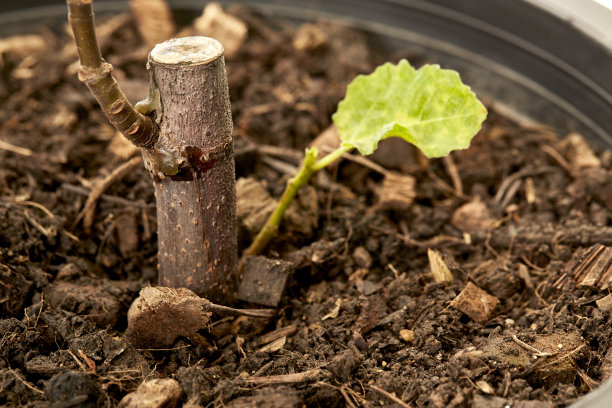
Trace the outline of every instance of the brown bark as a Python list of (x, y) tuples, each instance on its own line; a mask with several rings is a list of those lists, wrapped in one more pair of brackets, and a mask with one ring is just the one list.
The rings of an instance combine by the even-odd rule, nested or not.
[(152, 78), (159, 91), (161, 107), (157, 109), (160, 126), (160, 136), (153, 150), (144, 152), (146, 166), (154, 175), (157, 204), (159, 256), (159, 284), (172, 287), (185, 287), (206, 298), (219, 303), (228, 303), (233, 296), (234, 285), (233, 278), (237, 261), (235, 194), (235, 175), (233, 153), (232, 124), (223, 49), (218, 41), (204, 37), (189, 37), (167, 41), (155, 47), (149, 57)]

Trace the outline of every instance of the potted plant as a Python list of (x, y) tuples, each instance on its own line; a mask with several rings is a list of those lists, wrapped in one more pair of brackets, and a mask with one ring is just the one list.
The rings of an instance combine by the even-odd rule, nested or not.
[[(309, 240), (301, 241), (299, 235), (296, 241), (293, 241), (291, 235), (287, 235), (273, 246), (273, 251), (266, 255), (274, 257), (274, 251), (278, 251), (289, 260), (297, 265), (305, 259), (309, 260), (299, 269), (296, 278), (297, 282), (290, 285), (293, 295), (300, 296), (297, 282), (309, 282), (308, 285), (322, 279), (315, 274), (330, 274), (324, 281), (336, 279), (334, 285), (345, 285), (345, 291), (338, 296), (326, 284), (309, 287), (307, 295), (303, 299), (312, 299), (312, 306), (323, 307), (326, 311), (319, 316), (323, 320), (318, 319), (317, 314), (307, 315), (311, 312), (305, 300), (301, 301), (306, 307), (298, 306), (297, 303), (293, 306), (296, 313), (302, 313), (308, 324), (298, 324), (295, 330), (306, 330), (307, 331), (296, 336), (291, 333), (294, 328), (291, 325), (283, 325), (281, 322), (279, 329), (281, 334), (275, 340), (279, 340), (273, 345), (269, 343), (264, 351), (258, 351), (250, 339), (245, 344), (243, 334), (230, 336), (230, 341), (235, 341), (235, 343), (221, 345), (230, 351), (222, 359), (225, 368), (229, 368), (232, 364), (244, 364), (250, 361), (248, 357), (252, 353), (283, 353), (283, 349), (295, 351), (317, 350), (309, 343), (308, 336), (316, 335), (319, 325), (324, 336), (333, 342), (334, 338), (346, 338), (346, 337), (330, 337), (333, 333), (337, 333), (336, 324), (343, 327), (344, 324), (356, 325), (350, 336), (348, 347), (342, 351), (331, 349), (329, 365), (324, 367), (310, 367), (308, 357), (304, 357), (304, 365), (299, 365), (297, 360), (290, 360), (290, 364), (297, 364), (294, 374), (284, 374), (284, 371), (266, 373), (264, 365), (254, 362), (256, 370), (261, 370), (260, 372), (245, 377), (247, 384), (280, 384), (285, 382), (294, 385), (289, 389), (275, 390), (267, 386), (267, 392), (272, 392), (270, 395), (282, 400), (287, 404), (293, 403), (292, 401), (305, 401), (301, 397), (311, 402), (318, 401), (319, 404), (324, 400), (326, 393), (322, 391), (314, 391), (316, 388), (302, 387), (295, 384), (307, 383), (312, 380), (333, 379), (329, 384), (339, 388), (333, 388), (330, 394), (343, 396), (340, 400), (354, 403), (361, 401), (359, 398), (368, 399), (375, 395), (380, 398), (386, 398), (397, 403), (405, 403), (405, 399), (410, 400), (413, 391), (396, 390), (399, 382), (393, 377), (394, 370), (407, 370), (401, 362), (406, 359), (425, 358), (428, 354), (429, 358), (440, 358), (445, 361), (452, 356), (444, 354), (453, 349), (454, 342), (463, 341), (453, 336), (460, 332), (454, 331), (460, 322), (467, 327), (475, 327), (479, 324), (486, 330), (498, 326), (505, 327), (501, 336), (495, 330), (490, 335), (486, 344), (478, 346), (478, 350), (469, 350), (464, 346), (462, 355), (457, 355), (454, 361), (469, 361), (465, 359), (474, 359), (473, 362), (477, 368), (483, 358), (483, 353), (488, 355), (485, 358), (496, 360), (490, 355), (492, 346), (505, 345), (507, 339), (520, 355), (524, 354), (531, 358), (534, 355), (543, 362), (539, 364), (553, 366), (565, 358), (567, 353), (572, 353), (581, 359), (588, 358), (582, 353), (586, 346), (582, 345), (579, 339), (574, 339), (577, 343), (566, 343), (564, 338), (555, 343), (555, 347), (560, 343), (565, 349), (549, 351), (546, 345), (540, 342), (551, 340), (551, 337), (540, 336), (559, 333), (548, 333), (545, 327), (532, 329), (533, 331), (527, 334), (520, 332), (514, 337), (509, 334), (512, 330), (529, 327), (526, 321), (521, 321), (514, 326), (514, 316), (493, 317), (491, 321), (490, 316), (483, 316), (482, 311), (474, 311), (464, 306), (470, 305), (475, 298), (494, 308), (501, 299), (504, 308), (513, 301), (516, 293), (526, 293), (533, 289), (536, 294), (541, 294), (541, 288), (537, 284), (531, 289), (529, 287), (530, 275), (533, 273), (539, 283), (546, 281), (538, 273), (550, 272), (550, 266), (546, 258), (550, 253), (546, 248), (530, 247), (528, 241), (520, 242), (509, 241), (505, 238), (512, 230), (501, 231), (500, 233), (493, 233), (488, 241), (485, 233), (481, 242), (487, 242), (491, 247), (489, 263), (483, 262), (480, 268), (469, 265), (469, 261), (460, 262), (458, 266), (445, 258), (445, 254), (462, 254), (470, 259), (469, 250), (464, 247), (468, 239), (481, 240), (478, 229), (489, 230), (490, 224), (487, 224), (491, 220), (481, 219), (476, 225), (480, 226), (470, 230), (461, 220), (470, 219), (473, 221), (474, 211), (484, 211), (482, 203), (470, 199), (475, 192), (481, 191), (468, 179), (471, 177), (469, 168), (462, 165), (469, 161), (469, 156), (455, 157), (456, 160), (461, 160), (459, 176), (449, 176), (448, 182), (436, 179), (436, 166), (430, 175), (432, 181), (419, 181), (419, 190), (421, 195), (415, 205), (415, 210), (410, 210), (410, 217), (407, 217), (398, 209), (376, 209), (362, 217), (372, 224), (371, 240), (364, 236), (364, 226), (357, 221), (359, 217), (347, 218), (347, 220), (353, 220), (354, 225), (340, 227), (342, 224), (324, 223), (329, 226), (327, 228), (341, 228), (338, 230), (342, 234), (343, 228), (354, 231), (354, 235), (343, 242), (342, 239), (334, 244), (331, 240), (327, 242), (314, 242), (312, 246), (307, 245)], [(498, 184), (493, 184), (499, 187), (499, 198), (491, 197), (484, 207), (491, 206), (491, 203), (498, 203), (502, 209), (508, 211), (508, 216), (514, 218), (505, 218), (506, 222), (511, 225), (520, 225), (519, 218), (531, 213), (525, 209), (513, 210), (511, 204), (523, 205), (523, 200), (514, 201), (516, 191), (524, 191), (526, 204), (540, 206), (544, 204), (538, 202), (536, 193), (535, 198), (527, 198), (534, 191), (529, 185), (534, 182), (536, 192), (543, 188), (538, 177), (543, 177), (542, 180), (554, 180), (560, 177), (559, 170), (551, 170), (544, 167), (528, 170), (528, 173), (515, 175), (508, 173), (508, 182), (502, 186), (497, 179)], [(417, 229), (417, 224), (409, 220), (421, 217), (428, 220), (431, 225), (440, 224), (434, 213), (420, 214), (419, 211), (425, 211), (433, 202), (442, 202), (444, 198), (455, 197), (455, 201), (451, 201), (451, 206), (448, 212), (454, 212), (452, 229), (450, 239), (443, 234), (434, 235), (451, 241), (450, 245), (457, 245), (462, 248), (459, 252), (448, 248), (448, 244), (440, 244), (441, 241), (429, 241), (423, 245), (424, 237), (428, 236), (424, 226), (427, 222), (421, 224), (422, 230)], [(559, 251), (555, 253), (553, 261), (558, 261), (562, 258), (568, 266), (571, 263), (570, 260), (578, 265), (585, 265), (579, 253), (574, 250), (584, 245), (581, 242), (600, 241), (604, 247), (611, 244), (607, 241), (607, 230), (605, 226), (599, 228), (599, 232), (589, 237), (557, 236), (557, 243), (561, 245)], [(11, 370), (18, 369), (23, 370), (23, 366), (28, 372), (14, 371), (16, 375), (11, 374), (11, 371), (3, 371), (18, 383), (20, 378), (22, 383), (36, 388), (41, 384), (31, 383), (35, 375), (49, 376), (49, 372), (40, 368), (42, 366), (38, 363), (50, 357), (38, 351), (20, 360), (19, 354), (6, 361), (12, 365)], [(68, 336), (62, 337), (69, 347), (69, 350), (75, 354), (73, 361), (81, 363), (83, 372), (88, 370), (93, 373), (98, 365), (105, 363), (112, 354), (109, 350), (113, 347), (106, 346), (104, 354), (96, 354), (96, 350), (81, 346), (77, 339), (70, 339)], [(385, 221), (381, 223), (380, 220), (395, 220), (400, 225), (403, 223), (406, 226), (400, 237), (405, 246), (398, 249), (399, 253), (414, 256), (414, 264), (405, 264), (404, 258), (393, 257), (385, 245), (397, 245), (397, 244), (376, 243), (375, 235), (386, 236), (389, 234), (379, 229), (390, 225)], [(464, 395), (474, 395), (473, 403), (503, 398), (503, 389), (493, 389), (497, 384), (491, 380), (497, 373), (491, 374), (491, 377), (487, 377), (487, 374), (473, 372), (475, 391)], [(45, 302), (50, 302), (60, 309), (69, 309), (69, 305), (58, 303), (57, 292), (45, 292), (45, 297), (37, 307), (25, 312), (24, 321), (40, 321), (41, 318), (48, 326), (57, 330), (50, 320), (48, 310), (44, 307)], [(360, 364), (372, 373), (377, 372), (382, 376), (372, 384), (369, 384), (364, 394), (355, 393), (355, 388), (342, 388), (342, 384), (350, 382), (352, 373), (363, 375)], [(424, 290), (438, 293), (439, 299), (450, 299), (452, 308), (445, 310), (444, 305), (438, 302), (430, 306), (409, 303), (419, 297), (405, 285), (413, 285)], [(205, 381), (208, 375), (218, 375), (200, 368), (184, 369), (178, 371), (176, 377), (190, 398), (195, 390), (186, 386), (191, 376), (200, 376), (199, 382)], [(66, 283), (63, 286), (64, 290), (72, 280), (71, 276), (78, 276), (80, 274), (61, 263), (57, 257), (50, 265), (62, 265), (61, 271), (52, 269), (52, 280)], [(436, 7), (421, 7), (421, 17), (424, 15), (438, 15), (442, 19), (457, 23), (458, 21), (465, 21), (449, 11), (449, 7), (440, 9), (441, 4)], [(381, 183), (380, 172), (385, 179), (390, 178), (390, 171), (373, 162), (364, 162), (368, 169), (375, 169), (374, 173), (369, 173), (365, 177), (357, 180), (366, 180), (367, 183)], [(517, 83), (522, 84), (523, 91), (527, 90), (524, 95), (533, 95), (543, 90), (537, 87), (529, 87), (530, 83), (522, 80), (516, 81), (516, 76), (506, 75), (505, 79), (503, 74), (497, 78), (503, 78), (497, 83), (501, 86), (506, 80), (516, 86)], [(509, 253), (517, 263), (509, 265), (491, 263), (493, 259), (503, 260), (503, 257), (495, 257), (495, 251), (505, 251), (510, 247), (524, 252)], [(452, 52), (444, 52), (449, 48), (439, 47), (431, 51), (436, 56), (436, 60), (442, 62), (438, 58), (448, 57), (449, 54), (457, 57), (457, 53), (465, 57), (452, 60), (455, 62), (471, 58), (473, 54), (465, 54), (455, 50)], [(524, 378), (528, 378), (525, 388), (529, 384), (546, 381), (538, 376), (537, 367), (525, 366), (525, 370), (533, 370), (524, 374)], [(437, 271), (442, 271), (440, 276), (454, 276), (454, 283), (434, 283), (429, 276), (430, 271), (435, 275)], [(577, 180), (585, 179), (574, 168), (574, 159), (566, 153), (560, 157), (571, 161), (566, 170), (571, 177), (577, 177)], [(51, 242), (52, 233), (49, 228), (50, 224), (41, 223), (39, 218), (34, 218), (30, 212), (28, 218), (33, 220), (32, 226), (38, 224), (40, 228), (38, 233), (45, 230), (49, 235), (47, 242)], [(3, 255), (10, 267), (4, 272), (9, 277), (16, 276), (15, 255)], [(330, 190), (331, 209), (335, 211), (345, 211), (341, 195), (334, 199), (334, 194)], [(376, 25), (372, 23), (377, 20), (377, 8), (369, 8), (368, 21), (362, 21), (362, 25), (375, 29)], [(440, 400), (440, 403), (445, 403), (445, 398), (449, 398), (446, 403), (450, 403), (453, 398), (443, 392), (441, 388), (434, 388), (431, 398)], [(595, 201), (601, 207), (604, 202), (598, 193), (605, 194), (605, 191), (597, 192), (597, 179), (587, 193), (592, 195)], [(253, 401), (263, 396), (234, 394), (222, 396), (226, 402), (236, 397), (245, 399), (245, 401)], [(389, 355), (395, 356), (397, 361), (376, 360), (376, 353), (386, 349), (392, 351)], [(89, 337), (101, 339), (102, 343), (111, 341), (102, 333), (87, 328)], [(495, 279), (490, 278), (490, 276), (505, 276), (507, 274), (507, 285), (495, 286)], [(427, 259), (425, 249), (442, 249), (438, 254), (434, 251), (429, 256), (429, 268), (418, 259)], [(476, 189), (461, 193), (457, 180), (465, 179), (470, 189)], [(592, 204), (588, 209), (594, 220), (603, 211)], [(341, 3), (332, 4), (323, 6), (328, 12), (342, 10)], [(437, 184), (439, 188), (452, 186), (446, 193), (435, 193), (436, 188), (430, 184), (442, 181), (442, 184)], [(515, 372), (509, 380), (508, 384), (519, 384), (522, 374)], [(61, 390), (62, 380), (67, 380), (58, 376), (50, 390)], [(358, 303), (350, 303), (353, 302), (348, 295), (350, 293), (357, 293), (364, 297)], [(482, 70), (482, 66), (478, 67), (480, 60), (476, 59), (476, 77), (481, 77), (487, 69)], [(457, 163), (450, 162), (444, 164), (449, 174), (452, 174), (454, 166), (457, 171)], [(344, 254), (347, 257), (342, 263), (335, 262), (333, 254)], [(571, 398), (571, 386), (565, 385), (558, 389), (560, 393), (565, 392)], [(595, 295), (597, 292), (582, 292), (595, 297), (586, 299), (593, 303), (602, 299)], [(411, 267), (421, 276), (421, 281), (411, 280)], [(600, 253), (607, 253), (605, 248), (603, 250), (595, 248), (594, 251), (586, 254), (587, 258)], [(577, 115), (576, 122), (593, 123), (595, 119), (585, 121), (583, 115)], [(87, 374), (86, 378), (78, 377), (77, 380), (90, 385), (87, 378), (91, 379), (93, 374)], [(294, 7), (278, 7), (275, 11), (282, 10), (291, 12), (298, 9)], [(583, 373), (586, 377), (581, 377), (581, 384), (589, 384), (589, 373)], [(283, 342), (283, 344), (290, 338), (299, 343), (286, 346), (278, 345)], [(341, 213), (328, 213), (331, 219), (342, 219)], [(548, 159), (553, 161), (560, 158), (558, 156), (555, 158), (554, 151), (549, 150)], [(328, 238), (338, 237), (333, 229), (326, 233)], [(280, 195), (278, 187), (271, 186), (270, 190), (273, 194)], [(592, 177), (601, 177), (602, 172), (594, 171), (589, 173)], [(401, 7), (384, 3), (396, 11), (395, 15), (400, 16), (397, 12)], [(562, 322), (557, 324), (567, 324), (567, 327), (575, 327), (573, 321)], [(119, 228), (112, 219), (106, 219), (107, 224)], [(591, 304), (586, 304), (591, 314), (597, 309)], [(101, 373), (104, 373), (110, 362), (100, 366)], [(359, 190), (359, 182), (350, 184), (352, 189)], [(103, 314), (101, 310), (89, 312), (92, 316)], [(341, 193), (346, 194), (347, 200), (351, 201), (350, 190)], [(448, 323), (448, 329), (439, 325), (442, 320)], [(552, 295), (548, 291), (543, 300), (550, 300)], [(316, 300), (319, 297), (331, 296), (332, 298), (325, 302), (325, 299)], [(521, 239), (534, 239), (532, 236), (519, 235)], [(567, 281), (560, 282), (556, 290), (560, 290)], [(472, 207), (459, 205), (459, 202), (465, 204), (467, 199)], [(26, 276), (26, 281), (32, 277), (31, 268)], [(392, 395), (390, 392), (404, 392), (404, 395)], [(488, 70), (496, 74), (504, 73), (505, 71)], [(427, 172), (427, 166), (424, 164), (420, 172)], [(342, 273), (350, 274), (350, 279), (342, 277)], [(317, 186), (324, 186), (324, 180), (317, 182)], [(98, 324), (108, 324), (108, 322), (98, 319)], [(189, 346), (189, 343), (180, 343), (178, 347)], [(250, 123), (243, 121), (241, 125), (249, 127)], [(100, 263), (111, 262), (100, 257)], [(212, 359), (215, 358), (214, 350), (209, 352)], [(388, 44), (393, 45), (393, 39), (388, 37)], [(498, 164), (501, 169), (507, 164), (500, 162)], [(217, 335), (224, 332), (217, 326)], [(20, 326), (15, 322), (10, 323), (18, 329)], [(540, 147), (541, 141), (531, 142)], [(517, 57), (518, 54), (511, 54), (516, 60), (521, 60)], [(284, 374), (285, 377), (265, 374)], [(496, 147), (494, 138), (488, 139)], [(287, 150), (280, 157), (288, 157)], [(404, 297), (400, 298), (392, 293), (399, 293)], [(540, 93), (545, 97), (551, 95), (545, 92)], [(429, 40), (429, 45), (435, 45), (435, 41)], [(588, 326), (582, 326), (582, 330), (588, 331)], [(457, 231), (463, 231), (464, 235), (457, 235)], [(28, 291), (33, 290), (33, 284), (30, 284)], [(422, 350), (425, 354), (422, 357), (418, 353)], [(379, 258), (377, 252), (380, 251), (380, 255), (387, 258)], [(39, 252), (30, 252), (36, 257)], [(578, 188), (576, 183), (570, 190)], [(538, 308), (543, 309), (547, 306), (539, 305)], [(555, 149), (561, 149), (561, 146), (555, 145)], [(482, 167), (486, 162), (478, 162)], [(332, 188), (340, 189), (332, 183)], [(369, 187), (365, 191), (375, 191)], [(584, 321), (592, 321), (594, 316)], [(493, 397), (487, 397), (488, 394), (495, 394)], [(547, 178), (550, 171), (552, 179)], [(563, 110), (568, 106), (560, 105)], [(382, 259), (386, 259), (388, 262), (384, 264)], [(78, 278), (78, 282), (83, 282), (82, 278)], [(44, 283), (35, 283), (43, 287)], [(558, 312), (553, 306), (552, 312)], [(414, 311), (414, 315), (405, 311)], [(204, 355), (201, 352), (192, 355)], [(110, 323), (115, 328), (117, 323)], [(528, 112), (529, 115), (534, 116), (533, 112)], [(83, 237), (84, 243), (89, 241)], [(271, 354), (267, 354), (268, 362)], [(168, 367), (169, 372), (172, 372), (172, 368)], [(535, 132), (533, 129), (525, 132)], [(62, 235), (64, 240), (68, 235)], [(369, 279), (364, 274), (370, 274)], [(504, 299), (506, 293), (509, 299)], [(319, 340), (313, 340), (316, 345)], [(55, 395), (49, 390), (49, 395)], [(527, 268), (527, 275), (523, 268)], [(21, 329), (20, 333), (27, 333)], [(593, 134), (598, 134), (596, 129)], [(600, 139), (605, 143), (605, 138)], [(356, 10), (364, 10), (357, 7)], [(492, 154), (491, 150), (485, 150)], [(341, 177), (347, 177), (341, 173)], [(409, 236), (406, 231), (412, 233)], [(265, 340), (257, 340), (265, 343)], [(423, 339), (431, 339), (423, 342)], [(329, 397), (336, 401), (335, 397)], [(538, 158), (535, 162), (540, 163)], [(22, 154), (13, 152), (11, 154)], [(19, 204), (21, 206), (30, 204)], [(574, 143), (570, 140), (567, 143)], [(442, 167), (437, 168), (438, 172)], [(538, 138), (543, 138), (542, 134)], [(74, 382), (74, 378), (69, 379)], [(501, 137), (505, 140), (506, 136)], [(418, 391), (414, 395), (418, 395)]]

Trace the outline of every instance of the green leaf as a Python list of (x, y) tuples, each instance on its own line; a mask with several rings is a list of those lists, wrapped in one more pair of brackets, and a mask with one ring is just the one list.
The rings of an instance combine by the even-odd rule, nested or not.
[(378, 67), (371, 75), (359, 75), (348, 87), (345, 99), (341, 101), (333, 118), (344, 145), (356, 148), (364, 155), (369, 155), (375, 151), (380, 140), (395, 136), (402, 138), (418, 147), (428, 157), (443, 157), (453, 150), (467, 148), (487, 115), (487, 111), (468, 86), (462, 83), (458, 73), (454, 71), (442, 69), (437, 65), (426, 65), (416, 70), (404, 59), (396, 65), (388, 63)]

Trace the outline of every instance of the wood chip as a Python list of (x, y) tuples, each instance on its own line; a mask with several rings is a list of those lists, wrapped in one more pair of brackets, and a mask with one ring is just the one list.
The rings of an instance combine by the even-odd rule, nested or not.
[(452, 307), (464, 313), (473, 320), (480, 323), (485, 323), (493, 314), (495, 309), (500, 303), (498, 299), (481, 289), (471, 282), (468, 282), (464, 289), (461, 292), (451, 303)]
[(525, 194), (525, 199), (528, 204), (532, 204), (536, 202), (537, 195), (533, 178), (528, 176), (525, 180), (524, 186)]
[(586, 250), (580, 251), (575, 253), (572, 259), (568, 264), (564, 272), (573, 276), (576, 282), (580, 286), (585, 286), (596, 287), (602, 290), (609, 289), (612, 282), (612, 247), (596, 244)]
[(599, 308), (607, 312), (612, 312), (612, 294), (608, 294), (608, 295), (602, 298), (597, 300), (596, 303)]
[(276, 352), (282, 349), (284, 345), (285, 345), (287, 340), (286, 336), (283, 336), (262, 347), (257, 351), (262, 352)]
[(385, 301), (382, 296), (375, 294), (367, 297), (367, 301), (362, 306), (358, 317), (353, 327), (362, 334), (366, 334), (376, 327), (381, 319), (386, 314), (387, 310)]
[(169, 7), (165, 0), (130, 0), (129, 2), (136, 25), (141, 37), (146, 45), (151, 48), (157, 44), (165, 41), (171, 38), (175, 32), (175, 28), (171, 12)]
[(340, 383), (346, 383), (350, 381), (354, 372), (364, 359), (364, 356), (354, 347), (350, 347), (334, 356), (326, 367)]
[(572, 167), (576, 168), (597, 167), (601, 167), (601, 162), (582, 135), (573, 131), (565, 137), (558, 145), (558, 150), (565, 156)]
[(228, 58), (235, 56), (246, 39), (248, 32), (247, 26), (243, 21), (236, 17), (223, 11), (222, 7), (218, 3), (212, 2), (205, 6), (202, 16), (195, 20), (193, 25), (197, 34), (215, 38), (224, 46), (224, 55)]
[(269, 343), (282, 337), (291, 336), (297, 332), (297, 325), (287, 325), (289, 326), (282, 327), (275, 330), (262, 335), (253, 342), (257, 346)]
[(96, 370), (96, 365), (94, 361), (90, 358), (80, 349), (78, 349), (77, 352), (80, 358), (82, 358), (86, 363), (89, 369), (93, 372), (97, 371)]
[(529, 272), (529, 269), (522, 263), (518, 265), (517, 273), (520, 278), (524, 283), (527, 289), (532, 290), (532, 292), (535, 288), (533, 281)]
[(313, 51), (324, 46), (328, 42), (328, 38), (325, 32), (319, 27), (316, 25), (307, 23), (301, 25), (295, 32), (292, 43), (293, 47), (298, 51)]
[(24, 58), (31, 55), (46, 50), (46, 45), (44, 39), (41, 35), (30, 34), (28, 35), (19, 35), (2, 38), (0, 38), (0, 54), (4, 54), (6, 53), (15, 55), (19, 58)]
[(409, 209), (413, 202), (416, 196), (415, 184), (416, 184), (414, 177), (396, 172), (388, 171), (385, 175), (382, 185), (378, 190), (377, 193), (379, 199), (378, 204), (382, 209), (400, 211), (405, 211)]
[(247, 383), (257, 385), (267, 385), (290, 384), (297, 384), (299, 383), (316, 381), (320, 377), (321, 373), (320, 369), (315, 369), (303, 372), (291, 374), (271, 376), (267, 377), (250, 377), (246, 379)]
[(342, 298), (341, 300), (340, 298), (336, 300), (334, 308), (326, 315), (321, 318), (322, 321), (329, 319), (335, 319), (339, 314), (341, 308), (342, 302)]
[(451, 220), (451, 224), (460, 230), (471, 234), (473, 233), (491, 229), (494, 224), (494, 220), (491, 216), (488, 208), (485, 203), (477, 199), (474, 200), (459, 207), (453, 214)]
[(492, 395), (495, 394), (495, 390), (493, 388), (488, 382), (482, 380), (478, 380), (475, 384), (478, 389), (482, 392), (486, 394)]
[(236, 212), (238, 220), (241, 226), (247, 230), (249, 234), (254, 236), (263, 226), (269, 216), (277, 206), (277, 202), (268, 193), (264, 185), (260, 181), (250, 178), (239, 178), (236, 184), (237, 204)]
[(274, 307), (278, 305), (284, 292), (286, 282), (289, 275), (292, 274), (295, 268), (291, 262), (277, 259), (272, 259), (261, 256), (254, 257), (250, 256), (246, 260), (244, 269), (239, 284), (237, 297), (241, 300), (253, 303)]
[[(198, 296), (188, 288), (146, 287), (141, 290), (138, 298), (134, 300), (128, 312), (128, 327), (126, 333), (127, 338), (136, 346), (162, 348), (171, 346), (178, 337), (198, 338), (198, 331), (209, 327), (211, 322), (210, 318), (213, 312), (220, 316), (245, 316), (263, 318), (269, 318), (275, 315), (275, 310), (247, 309), (235, 309), (230, 307), (214, 304), (206, 299)], [(246, 319), (236, 319), (234, 323), (238, 322)], [(238, 329), (233, 333), (239, 333)]]
[(126, 395), (120, 402), (118, 407), (123, 408), (173, 408), (178, 406), (183, 395), (183, 391), (178, 381), (168, 378), (162, 379), (155, 379), (143, 382), (135, 391)]
[(428, 249), (427, 252), (431, 272), (436, 283), (451, 283), (454, 279), (452, 272), (450, 270), (444, 261), (440, 253), (436, 250)]

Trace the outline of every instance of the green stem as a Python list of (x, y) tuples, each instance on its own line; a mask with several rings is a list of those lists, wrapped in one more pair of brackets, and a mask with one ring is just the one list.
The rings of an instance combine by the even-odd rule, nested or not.
[(338, 159), (345, 153), (352, 149), (350, 146), (341, 145), (341, 146), (324, 157), (317, 161), (317, 153), (316, 149), (306, 149), (306, 153), (302, 164), (296, 176), (290, 179), (284, 192), (274, 212), (270, 215), (265, 224), (256, 237), (250, 246), (245, 252), (244, 256), (251, 255), (256, 255), (262, 252), (274, 236), (277, 234), (280, 223), (287, 209), (290, 205), (298, 192), (310, 179), (317, 172)]

